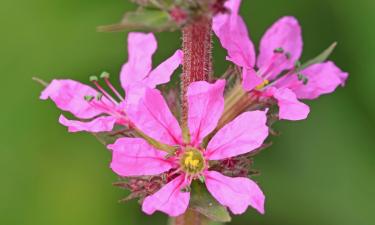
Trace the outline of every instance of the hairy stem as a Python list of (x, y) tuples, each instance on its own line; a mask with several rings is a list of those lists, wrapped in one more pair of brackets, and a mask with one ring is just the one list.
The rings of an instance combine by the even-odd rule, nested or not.
[(188, 87), (192, 82), (208, 80), (212, 72), (212, 58), (211, 54), (212, 34), (212, 19), (208, 18), (204, 16), (201, 16), (186, 26), (182, 29), (183, 47), (183, 51), (184, 55), (183, 60), (182, 89), (182, 125), (184, 132), (184, 136), (185, 140), (189, 140), (187, 128), (188, 107), (187, 96), (186, 96)]

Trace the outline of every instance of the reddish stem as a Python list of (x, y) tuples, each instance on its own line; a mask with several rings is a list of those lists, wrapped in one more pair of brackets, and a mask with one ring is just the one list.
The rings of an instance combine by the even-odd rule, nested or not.
[(183, 43), (183, 51), (184, 55), (183, 60), (182, 91), (182, 118), (183, 126), (186, 127), (187, 123), (187, 118), (188, 106), (187, 99), (186, 95), (188, 86), (193, 82), (197, 81), (208, 80), (211, 74), (212, 68), (211, 43), (212, 45), (212, 19), (202, 16), (190, 24), (186, 26), (182, 29)]

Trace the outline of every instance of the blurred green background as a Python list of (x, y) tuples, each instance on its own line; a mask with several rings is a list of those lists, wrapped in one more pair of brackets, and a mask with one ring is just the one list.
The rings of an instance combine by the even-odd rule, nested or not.
[[(125, 196), (125, 192), (112, 186), (117, 177), (109, 170), (110, 154), (95, 138), (87, 134), (69, 134), (66, 129), (57, 123), (60, 112), (51, 102), (37, 100), (42, 87), (30, 80), (33, 75), (48, 80), (58, 77), (87, 81), (89, 75), (106, 70), (117, 75), (122, 64), (126, 60), (125, 33), (96, 33), (95, 26), (119, 21), (124, 11), (134, 9), (134, 5), (125, 0), (89, 1), (63, 0), (2, 0), (0, 10), (1, 31), (0, 40), (1, 95), (4, 101), (1, 106), (0, 209), (0, 224), (9, 225), (65, 225), (74, 224), (87, 225), (166, 224), (166, 217), (160, 214), (150, 217), (143, 214), (135, 201), (121, 205), (116, 201)], [(259, 216), (251, 209), (244, 215), (235, 217), (232, 224), (282, 225), (375, 225), (374, 209), (375, 195), (375, 129), (375, 28), (375, 4), (373, 0), (271, 0), (244, 0), (242, 12), (256, 44), (266, 28), (283, 15), (294, 15), (299, 19), (304, 31), (304, 60), (314, 56), (334, 41), (338, 41), (339, 45), (332, 58), (342, 69), (350, 72), (350, 77), (345, 88), (311, 103), (312, 112), (308, 120), (300, 122), (281, 122), (276, 125), (283, 135), (273, 138), (274, 145), (256, 158), (255, 167), (262, 171), (262, 176), (257, 178), (267, 196), (266, 216)], [(155, 58), (155, 64), (170, 55), (180, 44), (180, 33), (158, 33), (159, 49)], [(215, 69), (218, 75), (225, 70), (224, 52), (215, 40)]]

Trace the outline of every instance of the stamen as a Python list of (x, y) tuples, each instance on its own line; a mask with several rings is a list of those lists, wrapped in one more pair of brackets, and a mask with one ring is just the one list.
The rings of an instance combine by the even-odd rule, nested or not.
[(118, 103), (115, 99), (110, 96), (100, 85), (98, 82), (98, 80), (97, 76), (90, 76), (90, 81), (94, 83), (94, 84), (101, 93), (107, 98), (115, 105), (119, 104)]
[(281, 47), (274, 49), (274, 53), (284, 53), (284, 49)]
[(269, 80), (268, 81), (267, 79), (263, 81), (263, 82), (254, 88), (257, 90), (261, 90), (262, 89), (270, 83)]
[(308, 82), (308, 78), (304, 75), (300, 73), (298, 73), (297, 76), (298, 76), (298, 80), (303, 82), (303, 83), (305, 86)]
[(93, 100), (94, 98), (94, 96), (88, 95), (86, 96), (84, 96), (84, 100), (89, 102)]
[(103, 72), (100, 76), (100, 78), (104, 79), (104, 81), (105, 81), (107, 85), (118, 98), (122, 101), (124, 101), (124, 99), (121, 95), (114, 87), (110, 82), (109, 80), (110, 74), (107, 72)]
[(269, 62), (269, 64), (264, 71), (259, 71), (260, 76), (264, 79), (269, 79), (270, 76), (274, 74), (272, 73), (276, 66), (277, 67), (278, 67), (282, 65), (288, 60), (290, 59), (291, 55), (289, 52), (284, 52), (286, 51), (282, 48), (276, 48), (275, 50), (274, 48), (274, 53), (272, 57)]

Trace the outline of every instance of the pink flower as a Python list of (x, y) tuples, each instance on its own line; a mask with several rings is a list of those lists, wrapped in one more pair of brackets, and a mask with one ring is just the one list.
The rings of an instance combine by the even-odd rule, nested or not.
[[(214, 18), (213, 25), (214, 31), (219, 38), (222, 45), (228, 52), (227, 59), (242, 68), (242, 83), (245, 90), (250, 91), (254, 89), (258, 91), (262, 91), (265, 95), (273, 97), (277, 100), (280, 110), (279, 115), (280, 119), (297, 120), (305, 119), (309, 112), (309, 107), (297, 99), (315, 99), (321, 95), (333, 92), (339, 85), (343, 86), (349, 74), (341, 71), (332, 61), (315, 64), (303, 70), (297, 74), (294, 72), (295, 66), (301, 55), (303, 46), (300, 26), (297, 20), (293, 17), (284, 17), (279, 20), (269, 28), (261, 40), (259, 54), (257, 61), (254, 46), (248, 34), (246, 25), (241, 17), (238, 13), (241, 0), (229, 0), (225, 6), (231, 10), (231, 14), (220, 14)], [(285, 71), (288, 71), (282, 76), (278, 76)], [(255, 71), (255, 67), (260, 68)]]
[[(111, 131), (115, 124), (124, 125), (128, 125), (129, 121), (124, 110), (124, 96), (117, 91), (109, 81), (109, 77), (107, 73), (103, 73), (101, 77), (109, 88), (116, 96), (112, 97), (98, 82), (96, 76), (91, 79), (96, 89), (72, 80), (53, 80), (42, 93), (40, 98), (44, 100), (49, 98), (54, 101), (58, 108), (71, 113), (76, 117), (85, 121), (70, 120), (61, 114), (59, 121), (63, 125), (67, 126), (70, 132), (86, 131), (91, 132), (96, 132)], [(152, 71), (152, 56), (157, 48), (157, 43), (153, 34), (135, 33), (129, 33), (128, 40), (128, 62), (122, 68), (120, 78), (123, 89), (127, 92), (131, 86), (140, 83), (152, 88), (159, 84), (167, 83), (175, 70), (182, 63), (182, 53), (179, 49), (169, 58)]]
[(261, 190), (255, 182), (245, 177), (228, 177), (218, 172), (210, 170), (210, 161), (217, 160), (222, 160), (250, 152), (261, 146), (268, 134), (268, 129), (266, 125), (266, 113), (262, 111), (245, 112), (219, 130), (209, 142), (206, 148), (202, 147), (202, 140), (216, 128), (224, 108), (224, 100), (223, 96), (225, 81), (220, 80), (213, 84), (202, 81), (192, 83), (189, 87), (187, 93), (189, 110), (188, 115), (189, 141), (183, 140), (181, 129), (176, 119), (172, 114), (160, 92), (155, 89), (145, 88), (130, 92), (126, 104), (127, 115), (137, 128), (149, 136), (165, 144), (176, 146), (177, 151), (172, 156), (149, 145), (145, 140), (138, 138), (120, 138), (114, 144), (107, 146), (114, 152), (111, 167), (119, 176), (133, 176), (154, 175), (165, 173), (170, 178), (168, 183), (155, 193), (145, 198), (142, 208), (145, 213), (151, 214), (158, 210), (173, 216), (182, 215), (188, 207), (190, 197), (190, 193), (181, 191), (189, 186), (194, 179), (204, 179), (208, 190), (219, 203), (228, 207), (235, 214), (243, 214), (249, 205), (257, 209), (260, 213), (264, 213), (264, 202), (265, 198)]

